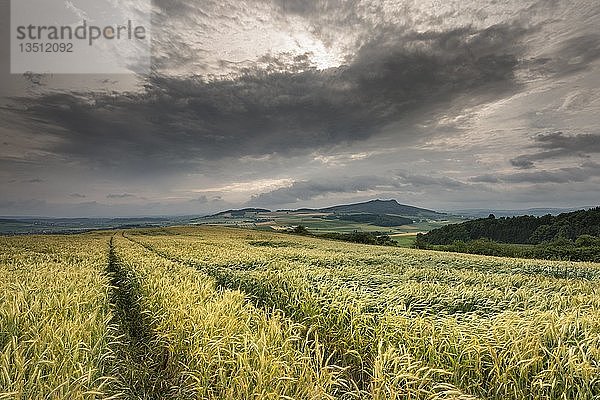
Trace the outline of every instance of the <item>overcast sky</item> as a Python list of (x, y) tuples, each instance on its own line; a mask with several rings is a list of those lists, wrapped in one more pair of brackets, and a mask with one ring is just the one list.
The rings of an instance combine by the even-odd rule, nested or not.
[(406, 1), (358, 0), (155, 0), (153, 6), (153, 73), (149, 75), (10, 75), (9, 70), (9, 1), (0, 0), (1, 61), (0, 72), (0, 215), (91, 216), (118, 215), (201, 214), (229, 207), (258, 206), (276, 209), (326, 205), (382, 198), (434, 209), (562, 207), (597, 206), (600, 193), (600, 8), (598, 0)]

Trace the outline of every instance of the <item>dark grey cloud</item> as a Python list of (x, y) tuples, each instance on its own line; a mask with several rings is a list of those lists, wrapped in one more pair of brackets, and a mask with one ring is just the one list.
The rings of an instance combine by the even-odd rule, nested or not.
[(81, 199), (86, 198), (86, 195), (78, 193), (73, 193), (69, 195), (69, 197), (74, 198)]
[(522, 155), (510, 160), (511, 165), (518, 168), (523, 169), (528, 169), (533, 168), (535, 164), (534, 163), (531, 158), (533, 156), (524, 155)]
[[(257, 69), (246, 69), (242, 74), (219, 80), (154, 75), (147, 80), (143, 93), (53, 93), (19, 100), (27, 109), (21, 113), (36, 130), (42, 129), (60, 138), (52, 150), (57, 154), (108, 169), (113, 168), (139, 172), (194, 169), (204, 160), (247, 155), (284, 154), (312, 151), (318, 148), (367, 139), (377, 134), (386, 126), (416, 113), (446, 104), (464, 93), (488, 90), (496, 95), (517, 86), (514, 75), (519, 64), (520, 48), (515, 44), (527, 31), (517, 25), (498, 25), (482, 30), (467, 27), (448, 31), (422, 33), (383, 29), (361, 47), (351, 63), (336, 69), (322, 70), (312, 69), (296, 73), (270, 73)], [(404, 139), (416, 139), (405, 135)]]
[(549, 151), (556, 150), (564, 151), (566, 153), (600, 153), (600, 135), (594, 134), (586, 134), (566, 135), (562, 132), (557, 132), (543, 135), (540, 135), (535, 138), (538, 147), (549, 150)]
[(135, 198), (136, 196), (132, 194), (126, 193), (122, 193), (124, 194), (109, 194), (105, 197), (108, 199), (120, 199)]
[(586, 182), (594, 178), (600, 177), (600, 164), (592, 161), (587, 161), (578, 166), (559, 168), (547, 170), (547, 169), (532, 171), (510, 173), (494, 175), (488, 174), (477, 176), (471, 178), (472, 182), (500, 183), (519, 184), (562, 184), (578, 182)]
[(533, 168), (536, 161), (539, 161), (564, 157), (576, 156), (577, 157), (586, 157), (592, 154), (600, 153), (600, 135), (594, 134), (584, 134), (566, 135), (562, 132), (556, 132), (552, 133), (539, 135), (534, 138), (535, 144), (530, 147), (543, 150), (530, 154), (521, 155), (509, 161), (513, 166), (524, 169)]
[(441, 189), (459, 189), (467, 187), (469, 185), (459, 180), (443, 176), (439, 176), (416, 174), (412, 174), (400, 171), (397, 176), (397, 177), (402, 183), (417, 187), (435, 186)]
[(587, 34), (569, 38), (563, 41), (559, 50), (555, 51), (550, 58), (546, 59), (541, 65), (540, 71), (551, 74), (563, 75), (570, 74), (588, 68), (590, 64), (600, 59), (600, 48), (597, 43), (600, 43), (600, 33), (585, 33)]
[(468, 180), (471, 182), (478, 183), (492, 183), (492, 184), (501, 182), (500, 178), (498, 176), (491, 174), (483, 174), (485, 175), (474, 176), (476, 177), (472, 177)]
[[(316, 14), (318, 10), (322, 10), (324, 5), (323, 2), (318, 1), (304, 0), (275, 0), (274, 3), (285, 13), (289, 13), (303, 15), (312, 15)], [(339, 5), (339, 2), (331, 2), (334, 3)], [(352, 1), (351, 3), (356, 3), (356, 1)]]
[(304, 17), (311, 25), (311, 27), (319, 33), (323, 34), (327, 27), (334, 27), (338, 32), (351, 28), (351, 27), (364, 29), (368, 21), (368, 15), (365, 15), (365, 10), (369, 8), (371, 15), (383, 15), (384, 13), (381, 5), (374, 2), (367, 4), (358, 0), (273, 0), (272, 2), (275, 7), (275, 11), (279, 11), (283, 17), (291, 15), (296, 15)]
[(196, 203), (203, 204), (208, 203), (209, 200), (208, 199), (206, 195), (203, 195), (199, 197), (192, 200), (191, 201)]
[[(314, 53), (310, 52), (306, 52), (303, 54), (295, 55), (288, 52), (284, 52), (276, 55), (268, 54), (262, 56), (256, 61), (263, 66), (263, 71), (269, 73), (296, 73), (305, 71), (315, 69), (315, 65), (312, 59), (314, 57)], [(240, 70), (243, 72), (252, 74), (253, 70), (247, 67)]]

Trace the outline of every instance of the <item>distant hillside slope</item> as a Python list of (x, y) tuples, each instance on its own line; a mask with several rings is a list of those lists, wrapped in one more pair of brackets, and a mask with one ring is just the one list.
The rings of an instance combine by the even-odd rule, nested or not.
[(245, 214), (260, 213), (267, 213), (271, 212), (271, 210), (262, 208), (244, 208), (242, 209), (228, 210), (217, 213), (210, 216), (208, 217), (214, 217), (219, 216), (230, 215), (236, 217), (244, 216)]
[(460, 224), (449, 225), (433, 230), (426, 234), (419, 236), (419, 240), (425, 243), (435, 245), (449, 245), (456, 241), (467, 241), (485, 238), (504, 243), (527, 244), (537, 244), (561, 238), (574, 240), (583, 235), (600, 236), (600, 207), (567, 213), (556, 216), (547, 215), (540, 217), (528, 216), (496, 218), (492, 215), (487, 218), (468, 221)]
[(436, 217), (439, 218), (445, 214), (430, 210), (407, 205), (400, 204), (395, 200), (372, 200), (367, 202), (345, 205), (341, 205), (319, 209), (318, 211), (324, 212), (343, 213), (359, 213), (382, 214), (387, 214), (407, 216)]

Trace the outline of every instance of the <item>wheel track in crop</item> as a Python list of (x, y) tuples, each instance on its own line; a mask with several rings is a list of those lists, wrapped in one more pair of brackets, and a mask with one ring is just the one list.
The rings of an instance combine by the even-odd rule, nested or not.
[(166, 370), (168, 359), (168, 352), (164, 351), (160, 346), (156, 346), (158, 339), (152, 328), (152, 323), (148, 315), (144, 314), (140, 300), (142, 296), (139, 290), (138, 279), (134, 272), (124, 267), (115, 253), (114, 236), (110, 238), (109, 246), (108, 263), (106, 269), (106, 274), (110, 281), (110, 301), (113, 312), (113, 318), (110, 325), (116, 330), (116, 339), (112, 345), (115, 356), (113, 368), (117, 379), (115, 391), (125, 394), (125, 398), (138, 399), (162, 399), (169, 398), (169, 390), (172, 386), (171, 379)]
[[(275, 308), (283, 312), (288, 318), (306, 327), (307, 331), (310, 335), (318, 335), (318, 340), (322, 343), (326, 357), (332, 356), (336, 364), (346, 369), (349, 386), (361, 393), (361, 398), (368, 398), (371, 384), (371, 372), (374, 361), (369, 357), (364, 357), (364, 350), (345, 346), (341, 347), (327, 339), (330, 333), (323, 331), (314, 332), (309, 321), (314, 317), (293, 306), (289, 305), (281, 299), (277, 300), (275, 295), (269, 287), (262, 285), (261, 281), (243, 282), (236, 281), (231, 273), (224, 267), (203, 265), (192, 261), (183, 260), (161, 251), (146, 243), (123, 234), (126, 239), (165, 259), (182, 264), (205, 273), (214, 279), (218, 288), (222, 290), (238, 290), (246, 294), (248, 301), (256, 307), (268, 314)], [(256, 294), (264, 289), (263, 295)], [(342, 395), (342, 399), (347, 398)]]

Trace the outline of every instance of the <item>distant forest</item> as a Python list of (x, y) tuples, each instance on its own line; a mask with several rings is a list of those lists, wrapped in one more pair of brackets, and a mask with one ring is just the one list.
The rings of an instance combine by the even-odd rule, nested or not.
[(495, 218), (492, 214), (488, 218), (469, 221), (459, 224), (449, 225), (433, 230), (426, 234), (418, 234), (415, 243), (416, 248), (499, 256), (561, 260), (571, 260), (600, 262), (600, 207), (592, 209), (561, 214), (557, 216), (546, 215), (541, 217), (526, 216)]
[(540, 217), (527, 216), (495, 218), (492, 214), (487, 218), (468, 221), (460, 224), (447, 225), (420, 236), (420, 240), (428, 244), (441, 245), (447, 245), (457, 241), (466, 242), (483, 238), (502, 243), (525, 244), (539, 244), (560, 239), (576, 240), (583, 235), (600, 236), (600, 207), (561, 214), (557, 216), (548, 215)]

